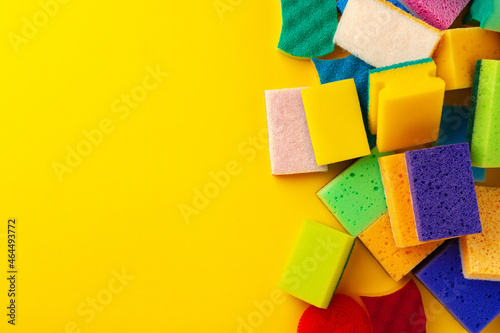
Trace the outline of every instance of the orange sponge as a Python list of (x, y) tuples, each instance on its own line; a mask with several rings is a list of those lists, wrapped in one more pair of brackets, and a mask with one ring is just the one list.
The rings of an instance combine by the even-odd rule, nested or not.
[(464, 277), (470, 279), (479, 279), (500, 281), (500, 231), (499, 227), (500, 205), (500, 188), (492, 188), (476, 186), (476, 191), (478, 202), (480, 215), (483, 231), (481, 234), (477, 234), (464, 236), (460, 238)]
[(388, 274), (396, 281), (398, 281), (411, 271), (417, 265), (440, 245), (442, 241), (433, 242), (403, 249), (396, 247), (394, 240), (390, 222), (389, 215), (386, 213), (376, 221), (362, 233), (359, 235), (359, 239), (367, 248)]
[(395, 245), (401, 248), (423, 244), (417, 237), (416, 228), (412, 204), (405, 158), (404, 153), (380, 157), (379, 162), (387, 203), (389, 215), (394, 237)]
[(463, 28), (446, 30), (433, 56), (435, 62), (437, 67), (437, 76), (442, 78), (446, 84), (446, 90), (454, 90), (472, 87), (476, 62), (480, 59), (489, 59), (500, 60), (500, 34), (496, 32), (481, 29), (480, 27), (474, 27), (472, 28)]

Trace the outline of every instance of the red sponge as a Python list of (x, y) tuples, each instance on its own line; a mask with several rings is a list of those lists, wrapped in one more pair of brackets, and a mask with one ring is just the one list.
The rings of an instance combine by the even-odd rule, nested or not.
[(328, 308), (326, 309), (321, 309), (314, 306), (309, 306), (305, 311), (299, 321), (297, 332), (300, 333), (368, 333), (372, 332), (369, 319), (365, 310), (351, 297), (343, 294), (335, 294)]
[(421, 333), (426, 331), (426, 318), (420, 292), (414, 281), (410, 280), (404, 287), (392, 294), (378, 297), (366, 297), (362, 296), (361, 298), (369, 314), (374, 333), (392, 333), (396, 332), (417, 333)]

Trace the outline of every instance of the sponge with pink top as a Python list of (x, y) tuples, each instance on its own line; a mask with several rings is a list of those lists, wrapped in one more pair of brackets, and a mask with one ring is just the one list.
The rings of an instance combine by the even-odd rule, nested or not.
[(439, 29), (444, 30), (448, 29), (470, 1), (471, 0), (402, 0), (403, 5), (412, 13), (427, 23)]
[(269, 150), (270, 151), (271, 169), (273, 175), (281, 175), (302, 173), (327, 171), (327, 166), (317, 166), (313, 150), (301, 95), (302, 88), (289, 89), (269, 90), (265, 92), (268, 126)]

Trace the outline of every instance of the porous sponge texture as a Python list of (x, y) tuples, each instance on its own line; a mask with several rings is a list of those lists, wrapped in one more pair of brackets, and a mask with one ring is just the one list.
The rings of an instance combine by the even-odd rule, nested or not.
[[(468, 106), (445, 105), (443, 109), (439, 134), (438, 138), (436, 142), (436, 146), (442, 146), (447, 145), (467, 142), (467, 136), (469, 117), (470, 112)], [(474, 179), (475, 182), (484, 182), (486, 177), (486, 170), (483, 168), (472, 167)]]
[(369, 72), (373, 67), (360, 59), (352, 55), (341, 59), (328, 60), (312, 59), (312, 60), (319, 76), (321, 84), (339, 81), (349, 79), (354, 79), (362, 112), (363, 120), (370, 148), (371, 150), (376, 144), (376, 139), (374, 135), (372, 135), (368, 129), (368, 84)]
[(313, 148), (317, 165), (324, 165), (359, 157), (369, 155), (370, 151), (364, 126), (358, 97), (354, 80), (350, 79), (321, 85), (316, 87), (301, 90), (308, 125)]
[(388, 155), (391, 153), (380, 153), (374, 148), (371, 154), (358, 160), (346, 169), (316, 193), (320, 199), (349, 234), (356, 237), (387, 210), (386, 201), (378, 161), (379, 157)]
[(268, 130), (269, 147), (271, 164), (271, 171), (273, 175), (280, 175), (313, 172), (327, 171), (327, 166), (318, 166), (315, 159), (305, 114), (301, 93), (302, 88), (293, 88), (291, 89), (269, 90), (265, 92)]
[(476, 67), (476, 72), (472, 96), (468, 140), (470, 144), (472, 164), (477, 167), (490, 168), (495, 168), (500, 167), (500, 112), (497, 111), (500, 109), (500, 61), (496, 60), (479, 60)]
[(335, 0), (281, 0), (282, 20), (282, 26), (281, 33), (278, 45), (278, 49), (292, 56), (304, 58), (318, 57), (326, 55), (334, 51), (334, 46), (333, 39), (337, 26), (337, 17), (336, 4)]
[(406, 163), (418, 238), (421, 241), (438, 240), (482, 232), (470, 160), (470, 155), (467, 143), (458, 144), (411, 151), (405, 153)]
[(406, 166), (405, 155), (402, 153), (379, 158), (379, 162), (387, 203), (389, 216), (393, 234), (395, 247), (402, 248), (424, 244), (418, 240), (413, 210)]
[(500, 188), (493, 188), (476, 186), (476, 190), (480, 215), (483, 231), (481, 234), (464, 236), (460, 239), (463, 269), (465, 277), (471, 279), (479, 279), (500, 281)]
[(490, 31), (484, 30), (478, 27), (462, 28), (446, 30), (433, 56), (435, 62), (437, 67), (437, 76), (443, 79), (446, 84), (446, 90), (454, 90), (472, 87), (474, 72), (477, 60), (482, 59), (491, 59), (496, 60), (500, 59), (500, 34)]
[(377, 134), (377, 148), (382, 152), (395, 150), (419, 145), (435, 141), (438, 136), (444, 97), (444, 81), (435, 77), (436, 67), (431, 58), (409, 62), (387, 67), (370, 70), (369, 93), (369, 119), (370, 131)]
[(473, 20), (478, 21), (483, 29), (495, 31), (500, 32), (500, 1), (496, 0), (474, 0), (471, 7), (469, 12), (464, 19), (464, 22), (469, 22)]
[[(389, 2), (396, 7), (401, 10), (408, 13), (410, 12), (402, 5), (400, 1), (396, 0), (387, 0), (387, 2)], [(340, 12), (343, 13), (348, 2), (348, 0), (337, 0), (337, 7)]]
[(421, 263), (413, 272), (420, 281), (430, 292), (455, 318), (468, 332), (477, 333), (481, 332), (488, 324), (500, 314), (500, 283), (489, 281), (469, 280), (464, 278), (462, 271), (462, 266), (459, 248), (458, 239), (454, 239), (448, 241), (438, 250)]
[(334, 42), (354, 55), (375, 67), (389, 66), (395, 64), (430, 57), (439, 41), (442, 35), (441, 31), (402, 11), (390, 3), (379, 0), (349, 0), (337, 28), (334, 38)]
[(358, 236), (361, 241), (393, 280), (398, 281), (411, 271), (414, 268), (426, 257), (439, 246), (443, 242), (436, 242), (405, 248), (400, 248), (395, 245), (390, 221), (388, 213), (385, 213)]
[(471, 0), (441, 0), (437, 1), (419, 0), (403, 0), (404, 4), (410, 9), (410, 12), (414, 13), (421, 19), (427, 23), (439, 29), (444, 30), (448, 29), (470, 1)]
[(287, 264), (279, 285), (280, 289), (310, 304), (320, 308), (327, 308), (337, 287), (349, 258), (354, 244), (354, 238), (342, 232), (317, 222), (310, 220), (305, 220), (303, 224), (293, 250)]

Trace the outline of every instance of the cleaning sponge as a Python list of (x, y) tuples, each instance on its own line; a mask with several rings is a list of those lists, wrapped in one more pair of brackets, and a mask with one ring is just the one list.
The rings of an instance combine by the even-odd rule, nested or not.
[(362, 158), (354, 163), (316, 193), (320, 199), (349, 234), (355, 237), (357, 236), (383, 214), (387, 209), (385, 197), (378, 163), (377, 159), (381, 156), (389, 155), (389, 153), (380, 153), (374, 148), (371, 155)]
[(354, 81), (353, 79), (352, 79), (325, 84), (315, 87), (302, 90), (302, 95), (308, 124), (317, 165), (324, 165), (368, 155), (370, 151), (363, 123), (362, 115)]
[(437, 67), (437, 76), (442, 78), (446, 84), (446, 90), (454, 90), (472, 87), (475, 65), (478, 59), (500, 59), (500, 34), (490, 31), (484, 30), (478, 27), (471, 28), (462, 28), (446, 30), (443, 37), (436, 50), (433, 57)]
[[(337, 7), (340, 12), (343, 13), (347, 4), (348, 0), (337, 0)], [(386, 0), (401, 10), (408, 13), (409, 11), (397, 0)]]
[(337, 19), (336, 4), (335, 0), (281, 0), (282, 20), (282, 26), (278, 49), (289, 55), (302, 58), (319, 57), (333, 52), (334, 48), (333, 38), (337, 27)]
[(500, 61), (490, 60), (479, 60), (476, 66), (476, 73), (474, 79), (474, 86), (472, 96), (468, 138), (470, 144), (472, 164), (477, 167), (494, 168), (500, 167), (500, 65)]
[(478, 21), (483, 29), (495, 31), (500, 32), (500, 2), (497, 0), (474, 0), (471, 7), (469, 12), (465, 18), (464, 17), (464, 22), (468, 22), (474, 20)]
[(312, 60), (319, 76), (321, 84), (322, 84), (349, 79), (354, 79), (358, 95), (363, 118), (363, 122), (365, 127), (365, 131), (367, 135), (370, 149), (376, 146), (376, 138), (368, 131), (368, 86), (369, 70), (374, 68), (373, 67), (351, 54), (350, 56), (340, 59), (329, 60), (313, 59)]
[(374, 67), (381, 67), (424, 58), (431, 56), (441, 37), (442, 32), (402, 11), (390, 3), (380, 0), (349, 0), (337, 28), (334, 39), (335, 43)]
[(402, 0), (411, 13), (413, 13), (421, 19), (431, 25), (439, 29), (444, 30), (448, 29), (459, 15), (461, 12), (470, 1), (471, 0), (436, 0), (432, 1), (426, 0)]
[(323, 171), (327, 171), (327, 166), (318, 166), (316, 163), (310, 137), (301, 95), (302, 88), (295, 88), (293, 89), (270, 90), (265, 92), (268, 127), (269, 148), (270, 154), (272, 175), (279, 175)]
[(436, 67), (431, 58), (419, 60), (371, 70), (369, 84), (369, 120), (370, 130), (373, 134), (377, 134), (377, 148), (382, 152), (406, 148), (431, 142), (437, 139), (443, 104), (445, 84), (441, 79), (435, 77)]
[(483, 229), (483, 233), (476, 235), (469, 235), (460, 238), (464, 277), (471, 279), (480, 279), (500, 281), (500, 227), (499, 223), (500, 211), (500, 188), (477, 187), (476, 190), (480, 215)]
[(387, 203), (394, 240), (395, 246), (401, 248), (424, 244), (417, 239), (416, 226), (414, 217), (407, 171), (404, 153), (380, 157), (379, 162)]
[(500, 283), (489, 281), (478, 281), (465, 279), (463, 275), (458, 240), (454, 239), (444, 244), (441, 248), (419, 265), (413, 272), (420, 281), (433, 295), (455, 318), (468, 332), (477, 333), (481, 332), (488, 324), (500, 314)]
[(416, 246), (404, 248), (399, 248), (395, 245), (388, 213), (386, 213), (377, 220), (360, 234), (359, 238), (362, 242), (388, 274), (397, 282), (407, 274), (442, 243), (441, 241), (433, 242)]
[(297, 241), (287, 264), (279, 286), (284, 291), (308, 303), (320, 308), (327, 308), (337, 287), (349, 258), (351, 252), (354, 245), (354, 238), (346, 234), (327, 226), (311, 220), (306, 220), (303, 224)]
[(424, 241), (444, 239), (482, 232), (470, 160), (468, 145), (467, 143), (458, 144), (411, 151), (405, 153), (410, 189), (416, 224), (418, 239)]

